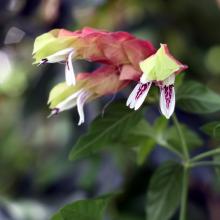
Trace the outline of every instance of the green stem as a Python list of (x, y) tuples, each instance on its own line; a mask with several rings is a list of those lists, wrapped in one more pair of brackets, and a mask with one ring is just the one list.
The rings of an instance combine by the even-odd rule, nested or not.
[(197, 161), (205, 158), (208, 157), (218, 154), (220, 154), (220, 148), (216, 148), (218, 149), (211, 150), (204, 153), (202, 153), (196, 156), (191, 159), (191, 162)]
[(202, 161), (200, 162), (195, 162), (190, 164), (190, 167), (194, 167), (205, 166), (220, 166), (220, 162), (214, 161)]
[(185, 166), (183, 171), (183, 175), (182, 190), (181, 198), (180, 211), (180, 215), (179, 220), (186, 220), (186, 215), (187, 203), (188, 187), (189, 176), (188, 171), (188, 167)]
[(181, 127), (175, 114), (173, 114), (173, 121), (176, 127), (181, 143), (182, 147), (183, 155), (184, 153), (185, 161), (188, 162), (189, 160), (189, 156), (188, 149), (186, 143)]
[(180, 214), (179, 220), (186, 220), (187, 199), (188, 191), (188, 186), (189, 176), (188, 172), (190, 159), (188, 150), (184, 135), (181, 127), (175, 114), (173, 116), (173, 120), (174, 124), (176, 127), (178, 135), (180, 139), (182, 150), (182, 152), (184, 156), (183, 171), (182, 190), (181, 195)]

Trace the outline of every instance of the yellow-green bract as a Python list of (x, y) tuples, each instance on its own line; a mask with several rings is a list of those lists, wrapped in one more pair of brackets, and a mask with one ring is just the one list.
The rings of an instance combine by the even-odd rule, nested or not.
[(60, 38), (56, 37), (59, 31), (58, 29), (55, 29), (36, 38), (34, 45), (33, 53), (34, 55), (33, 57), (35, 60), (34, 64), (38, 63), (44, 58), (59, 51), (69, 47), (72, 43), (74, 41), (74, 37), (66, 36), (65, 38), (64, 36)]
[(186, 68), (186, 66), (182, 64), (178, 61), (170, 54), (166, 44), (161, 44), (161, 46), (156, 53), (143, 61), (140, 62), (140, 67), (143, 72), (143, 74), (141, 77), (141, 82), (144, 83), (151, 81), (162, 81), (169, 77), (172, 73), (177, 73), (181, 70)]

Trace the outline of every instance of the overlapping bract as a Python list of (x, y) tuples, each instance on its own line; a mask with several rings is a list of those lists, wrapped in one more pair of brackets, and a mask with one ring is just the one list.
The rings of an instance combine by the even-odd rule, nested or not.
[[(149, 41), (139, 39), (132, 35), (126, 32), (110, 32), (102, 31), (90, 28), (85, 28), (79, 31), (72, 32), (62, 29), (53, 30), (38, 37), (35, 42), (33, 51), (35, 63), (67, 62), (69, 54), (72, 52), (72, 56), (74, 60), (79, 59), (83, 59), (92, 62), (97, 62), (116, 66), (120, 68), (120, 80), (138, 80), (141, 75), (141, 71), (138, 63), (153, 54), (157, 51)], [(66, 51), (66, 54), (61, 53)]]
[[(65, 63), (65, 69), (66, 83), (62, 83), (58, 85), (51, 91), (49, 99), (50, 107), (52, 110), (52, 115), (70, 108), (77, 106), (80, 117), (79, 124), (84, 123), (83, 105), (87, 102), (104, 95), (117, 93), (121, 89), (128, 85), (133, 80), (140, 81), (127, 100), (127, 105), (136, 110), (141, 106), (152, 84), (159, 86), (161, 92), (160, 105), (162, 114), (164, 114), (166, 118), (170, 117), (174, 110), (175, 102), (174, 82), (176, 74), (187, 68), (173, 57), (169, 52), (167, 45), (161, 43), (161, 48), (156, 51), (152, 44), (148, 41), (139, 39), (132, 35), (126, 32), (110, 32), (89, 28), (85, 28), (81, 30), (72, 32), (64, 29), (56, 29), (40, 36), (35, 41), (33, 54), (35, 59), (35, 64), (54, 63)], [(101, 67), (91, 73), (78, 74), (75, 81), (74, 67), (72, 60), (82, 59), (91, 62), (97, 62), (101, 64)]]
[(77, 82), (75, 86), (69, 86), (64, 82), (59, 84), (52, 89), (50, 93), (48, 103), (52, 110), (51, 115), (58, 114), (58, 113), (76, 106), (80, 117), (79, 121), (79, 125), (84, 122), (84, 116), (83, 107), (85, 103), (101, 96), (106, 95), (112, 94), (116, 93), (123, 88), (128, 85), (128, 81), (119, 80), (119, 73), (116, 67), (110, 65), (106, 65), (99, 68), (91, 73), (79, 73), (77, 76)]

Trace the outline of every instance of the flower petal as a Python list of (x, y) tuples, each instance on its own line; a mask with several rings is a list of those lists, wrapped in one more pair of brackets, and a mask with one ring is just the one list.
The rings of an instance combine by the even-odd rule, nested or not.
[(172, 85), (166, 86), (161, 87), (160, 104), (160, 108), (163, 115), (168, 119), (169, 119), (172, 114), (173, 114), (175, 106), (175, 93), (174, 86)]
[(152, 82), (147, 82), (149, 83), (142, 84), (142, 85), (139, 90), (135, 98), (137, 100), (135, 106), (134, 110), (140, 109), (139, 108), (143, 103), (147, 95), (152, 84)]
[(126, 105), (127, 107), (128, 105), (131, 109), (134, 108), (135, 104), (135, 98), (140, 86), (141, 86), (141, 83), (138, 83), (130, 94), (127, 100)]
[(75, 79), (75, 75), (72, 62), (72, 57), (74, 53), (74, 51), (73, 51), (71, 52), (70, 52), (66, 61), (65, 70), (65, 74), (66, 82), (68, 86), (75, 85), (76, 81)]
[(67, 56), (69, 56), (67, 55), (75, 50), (72, 48), (65, 48), (65, 49), (58, 51), (55, 53), (46, 57), (47, 58), (42, 59), (41, 62), (46, 59), (47, 61), (47, 63), (53, 63), (65, 61)]
[(91, 96), (90, 92), (86, 91), (82, 92), (77, 98), (77, 108), (79, 116), (79, 120), (78, 125), (82, 125), (80, 124), (84, 123), (85, 118), (84, 115), (83, 107), (87, 99)]
[(52, 109), (51, 114), (47, 117), (51, 117), (55, 115), (56, 115), (61, 112), (72, 108), (75, 106), (76, 106), (76, 100), (79, 95), (84, 91), (82, 89), (78, 91), (71, 95), (61, 102), (55, 107)]
[(130, 108), (135, 110), (139, 109), (139, 108), (143, 103), (148, 93), (151, 86), (152, 82), (148, 82), (144, 84), (140, 83), (137, 85), (136, 86), (130, 95), (127, 101), (126, 105), (130, 107)]

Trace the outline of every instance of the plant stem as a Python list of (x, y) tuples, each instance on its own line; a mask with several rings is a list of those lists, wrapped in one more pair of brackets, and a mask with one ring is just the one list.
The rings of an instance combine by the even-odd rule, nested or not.
[(184, 153), (185, 161), (188, 162), (189, 158), (188, 148), (187, 147), (186, 143), (181, 127), (175, 114), (173, 114), (173, 121), (176, 127), (181, 143), (182, 149), (183, 155)]
[(189, 166), (191, 167), (206, 166), (220, 166), (220, 162), (214, 161), (202, 161), (200, 162), (195, 162), (190, 164)]
[(182, 189), (181, 198), (180, 211), (180, 215), (179, 220), (186, 220), (186, 214), (187, 202), (188, 186), (189, 176), (188, 171), (188, 167), (184, 166), (183, 174)]
[(183, 132), (181, 127), (175, 114), (173, 116), (173, 121), (176, 127), (178, 135), (180, 139), (182, 149), (182, 153), (184, 154), (183, 168), (183, 172), (182, 189), (181, 196), (180, 213), (179, 220), (186, 220), (187, 199), (188, 191), (189, 172), (188, 170), (190, 166), (189, 167), (190, 159), (189, 154), (187, 146)]
[(220, 154), (220, 148), (216, 148), (218, 149), (211, 150), (204, 153), (202, 153), (196, 156), (191, 159), (191, 162), (197, 161), (202, 159), (208, 157), (218, 154)]

